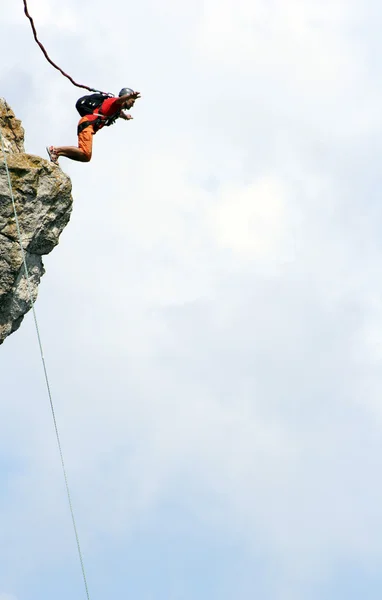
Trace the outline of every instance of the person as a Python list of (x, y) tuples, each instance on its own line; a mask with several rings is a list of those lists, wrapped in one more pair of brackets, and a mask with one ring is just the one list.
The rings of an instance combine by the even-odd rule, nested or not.
[(136, 99), (140, 98), (140, 93), (128, 88), (122, 88), (117, 97), (110, 97), (105, 99), (99, 107), (94, 110), (94, 112), (83, 117), (79, 120), (77, 129), (78, 139), (78, 147), (73, 146), (47, 147), (47, 151), (51, 161), (57, 165), (59, 157), (66, 157), (73, 160), (83, 162), (90, 162), (92, 155), (93, 136), (103, 127), (107, 124), (119, 118), (123, 119), (127, 121), (133, 118), (130, 114), (122, 111), (131, 109), (134, 105)]

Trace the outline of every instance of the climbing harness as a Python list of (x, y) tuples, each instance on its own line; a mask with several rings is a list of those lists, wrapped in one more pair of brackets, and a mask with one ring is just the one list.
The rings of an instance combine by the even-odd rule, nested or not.
[(105, 116), (100, 113), (92, 113), (96, 118), (92, 120), (88, 120), (80, 121), (77, 127), (77, 136), (86, 128), (91, 125), (93, 126), (94, 133), (98, 132), (98, 130), (104, 126), (109, 126), (115, 123), (119, 117), (120, 111), (111, 116)]
[(23, 0), (24, 8), (25, 15), (26, 15), (30, 22), (34, 37), (35, 41), (39, 46), (43, 53), (49, 63), (63, 75), (71, 81), (71, 83), (77, 87), (83, 88), (93, 92), (97, 92), (100, 91), (88, 86), (75, 82), (71, 76), (66, 73), (57, 65), (51, 60), (49, 56), (42, 43), (39, 41), (33, 19), (32, 18), (29, 13), (27, 4), (27, 0)]
[(86, 127), (92, 125), (95, 133), (103, 126), (109, 126), (115, 123), (115, 121), (120, 117), (121, 109), (112, 115), (108, 116), (102, 114), (102, 110), (101, 108), (103, 103), (106, 99), (114, 97), (112, 94), (100, 93), (93, 94), (87, 95), (78, 99), (75, 106), (81, 117), (88, 116), (94, 116), (97, 118), (80, 122), (77, 128), (77, 132), (78, 136)]
[(0, 135), (1, 149), (3, 154), (7, 178), (13, 209), (17, 233), (27, 284), (29, 299), (33, 315), (43, 368), (52, 416), (61, 463), (69, 506), (77, 547), (81, 568), (86, 594), (88, 600), (90, 600), (83, 558), (73, 508), (66, 469), (63, 454), (55, 412), (52, 397), (48, 375), (44, 357), (41, 339), (32, 293), (30, 280), (24, 250), (22, 244), (21, 232), (16, 207), (8, 165), (5, 150), (2, 132), (0, 127)]

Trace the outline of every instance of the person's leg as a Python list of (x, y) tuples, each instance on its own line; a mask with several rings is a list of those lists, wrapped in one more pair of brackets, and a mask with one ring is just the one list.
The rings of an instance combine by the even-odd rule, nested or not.
[(86, 153), (81, 149), (77, 147), (71, 146), (66, 147), (53, 147), (53, 152), (58, 158), (62, 156), (78, 161), (83, 162), (89, 162), (91, 158), (91, 154)]
[[(90, 125), (81, 130), (78, 136), (78, 147), (71, 146), (55, 147), (51, 146), (48, 151), (52, 161), (56, 163), (60, 156), (66, 157), (73, 160), (83, 162), (90, 162), (92, 155), (92, 147), (94, 130), (92, 125)], [(80, 119), (79, 125), (86, 119)]]

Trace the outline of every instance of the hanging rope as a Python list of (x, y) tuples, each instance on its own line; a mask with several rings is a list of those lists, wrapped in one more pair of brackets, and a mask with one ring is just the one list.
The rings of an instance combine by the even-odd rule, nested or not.
[(38, 38), (35, 26), (33, 20), (28, 11), (27, 0), (23, 0), (24, 6), (24, 11), (31, 24), (31, 26), (36, 43), (38, 44), (44, 55), (49, 63), (63, 75), (70, 80), (73, 85), (77, 87), (83, 88), (93, 92), (97, 92), (100, 91), (95, 89), (79, 83), (75, 82), (71, 76), (66, 73), (57, 65), (51, 60), (44, 47)]
[(65, 482), (66, 490), (71, 516), (77, 547), (87, 599), (90, 600), (83, 559), (72, 503), (71, 496), (69, 488), (67, 475), (57, 423), (55, 413), (47, 371), (45, 362), (37, 318), (34, 306), (31, 287), (30, 279), (26, 262), (25, 253), (22, 244), (21, 232), (14, 197), (4, 145), (2, 132), (0, 127), (0, 133), (1, 149), (3, 154), (8, 184), (11, 198), (18, 237), (28, 289), (28, 293), (34, 320), (45, 378), (56, 437)]

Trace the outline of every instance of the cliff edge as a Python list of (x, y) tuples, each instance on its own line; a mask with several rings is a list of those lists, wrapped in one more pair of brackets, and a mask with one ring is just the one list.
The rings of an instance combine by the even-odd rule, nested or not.
[(0, 143), (0, 344), (21, 325), (24, 315), (32, 308), (18, 235), (5, 164), (6, 157), (20, 229), (22, 245), (25, 255), (33, 301), (37, 298), (38, 286), (45, 271), (41, 256), (50, 252), (58, 243), (60, 235), (69, 221), (72, 208), (71, 183), (70, 178), (62, 172), (59, 167), (40, 157), (24, 153), (24, 129), (5, 100), (0, 98), (0, 130), (5, 151), (5, 158)]

